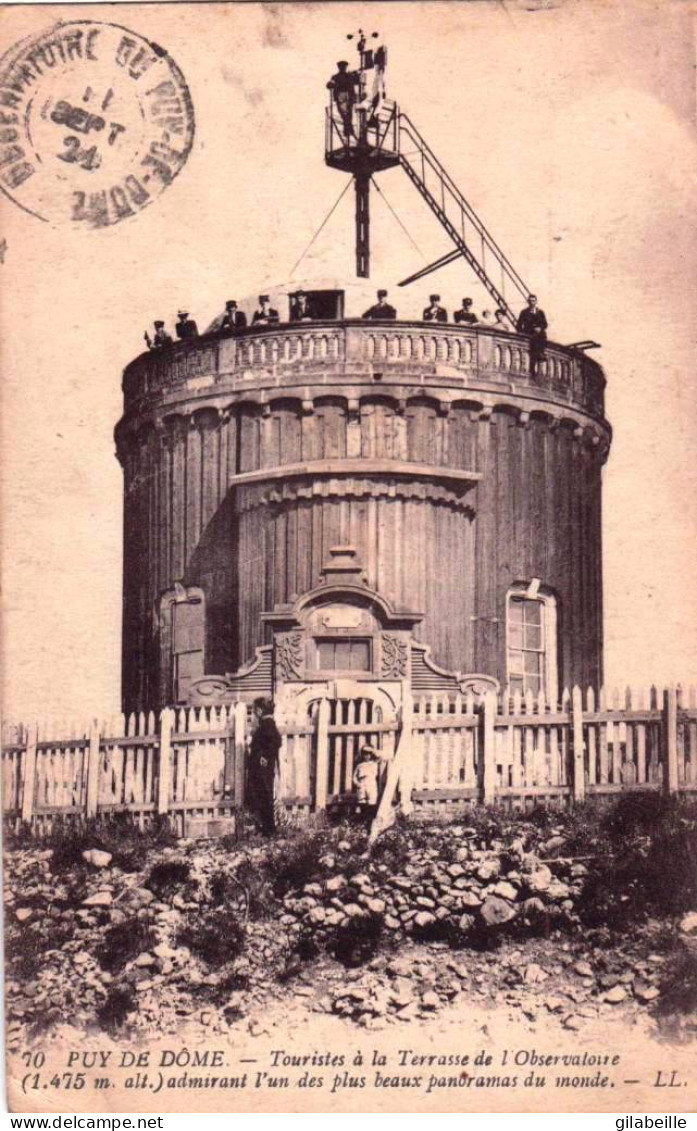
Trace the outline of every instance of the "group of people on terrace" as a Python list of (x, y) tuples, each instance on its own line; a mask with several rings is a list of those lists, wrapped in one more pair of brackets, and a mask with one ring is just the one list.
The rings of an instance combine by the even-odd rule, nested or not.
[[(529, 294), (526, 307), (519, 313), (514, 330), (530, 338), (531, 360), (531, 372), (535, 372), (539, 361), (543, 356), (547, 338), (547, 318), (537, 304), (537, 296)], [(500, 307), (493, 312), (487, 309), (479, 317), (473, 310), (473, 299), (464, 296), (460, 308), (454, 311), (453, 320), (456, 324), (468, 325), (510, 333), (512, 329), (507, 311)], [(247, 315), (239, 308), (236, 300), (227, 300), (224, 311), (215, 328), (215, 333), (232, 334), (245, 330), (248, 325)], [(387, 289), (378, 289), (377, 302), (365, 311), (361, 318), (368, 320), (397, 320), (397, 309), (389, 303)], [(251, 325), (275, 325), (280, 323), (279, 312), (270, 305), (270, 295), (263, 294), (258, 297), (258, 305), (251, 317)], [(292, 295), (289, 322), (313, 322), (314, 317), (307, 293), (301, 290)], [(429, 296), (429, 304), (423, 309), (422, 318), (424, 322), (448, 323), (448, 311), (441, 304), (441, 296), (435, 292)], [(155, 320), (153, 337), (146, 331), (144, 336), (149, 350), (161, 349), (173, 343), (173, 337), (166, 331), (164, 321)], [(197, 325), (186, 310), (180, 310), (175, 328), (176, 337), (179, 341), (198, 337)]]

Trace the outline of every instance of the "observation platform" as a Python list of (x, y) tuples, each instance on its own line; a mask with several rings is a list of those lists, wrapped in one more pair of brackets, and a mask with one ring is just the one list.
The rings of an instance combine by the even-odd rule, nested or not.
[(310, 411), (314, 399), (331, 395), (346, 398), (349, 411), (359, 409), (361, 399), (383, 395), (402, 403), (419, 396), (435, 400), (443, 412), (454, 402), (465, 402), (470, 409), (485, 414), (505, 405), (523, 415), (539, 411), (559, 420), (566, 419), (591, 430), (609, 446), (611, 431), (604, 414), (605, 377), (601, 366), (578, 350), (550, 342), (536, 372), (531, 374), (529, 338), (484, 327), (411, 321), (344, 319), (250, 327), (236, 334), (209, 333), (154, 351), (144, 352), (128, 365), (123, 374), (124, 416), (118, 429), (137, 427), (146, 417), (156, 424), (170, 414), (188, 414), (206, 407), (227, 410), (239, 402), (254, 401), (263, 406), (281, 398), (297, 398), (300, 410)]

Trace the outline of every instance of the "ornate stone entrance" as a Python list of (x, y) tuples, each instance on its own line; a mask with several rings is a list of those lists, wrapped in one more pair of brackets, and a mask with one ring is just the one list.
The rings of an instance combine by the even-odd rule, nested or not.
[(354, 547), (332, 547), (319, 584), (289, 603), (261, 615), (272, 635), (272, 642), (259, 649), (254, 663), (226, 677), (207, 676), (192, 685), (191, 700), (196, 703), (242, 700), (249, 702), (260, 695), (273, 697), (276, 721), (285, 737), (283, 776), (294, 783), (290, 792), (307, 797), (308, 804), (317, 809), (352, 792), (354, 770), (362, 744), (368, 743), (379, 750), (389, 768), (397, 751), (408, 747), (414, 695), (434, 691), (454, 695), (470, 690), (479, 693), (497, 686), (491, 677), (450, 672), (438, 668), (430, 659), (428, 647), (414, 640), (414, 628), (422, 619), (421, 613), (398, 608), (365, 583)]

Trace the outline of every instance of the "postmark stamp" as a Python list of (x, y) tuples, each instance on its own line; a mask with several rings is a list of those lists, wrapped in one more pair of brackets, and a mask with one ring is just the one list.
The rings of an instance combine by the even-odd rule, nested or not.
[(132, 216), (157, 199), (184, 167), (193, 143), (195, 124), (191, 97), (182, 72), (165, 49), (123, 26), (86, 19), (59, 23), (46, 32), (22, 40), (0, 59), (0, 189), (26, 212), (51, 223), (90, 229), (107, 227)]

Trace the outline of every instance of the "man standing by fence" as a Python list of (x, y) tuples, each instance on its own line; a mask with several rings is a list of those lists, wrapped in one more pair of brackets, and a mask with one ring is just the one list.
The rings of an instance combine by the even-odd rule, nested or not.
[(254, 708), (257, 719), (257, 725), (251, 740), (248, 768), (247, 796), (252, 810), (259, 820), (262, 832), (269, 837), (276, 832), (274, 809), (274, 784), (282, 739), (273, 716), (273, 703), (261, 697), (255, 701)]

